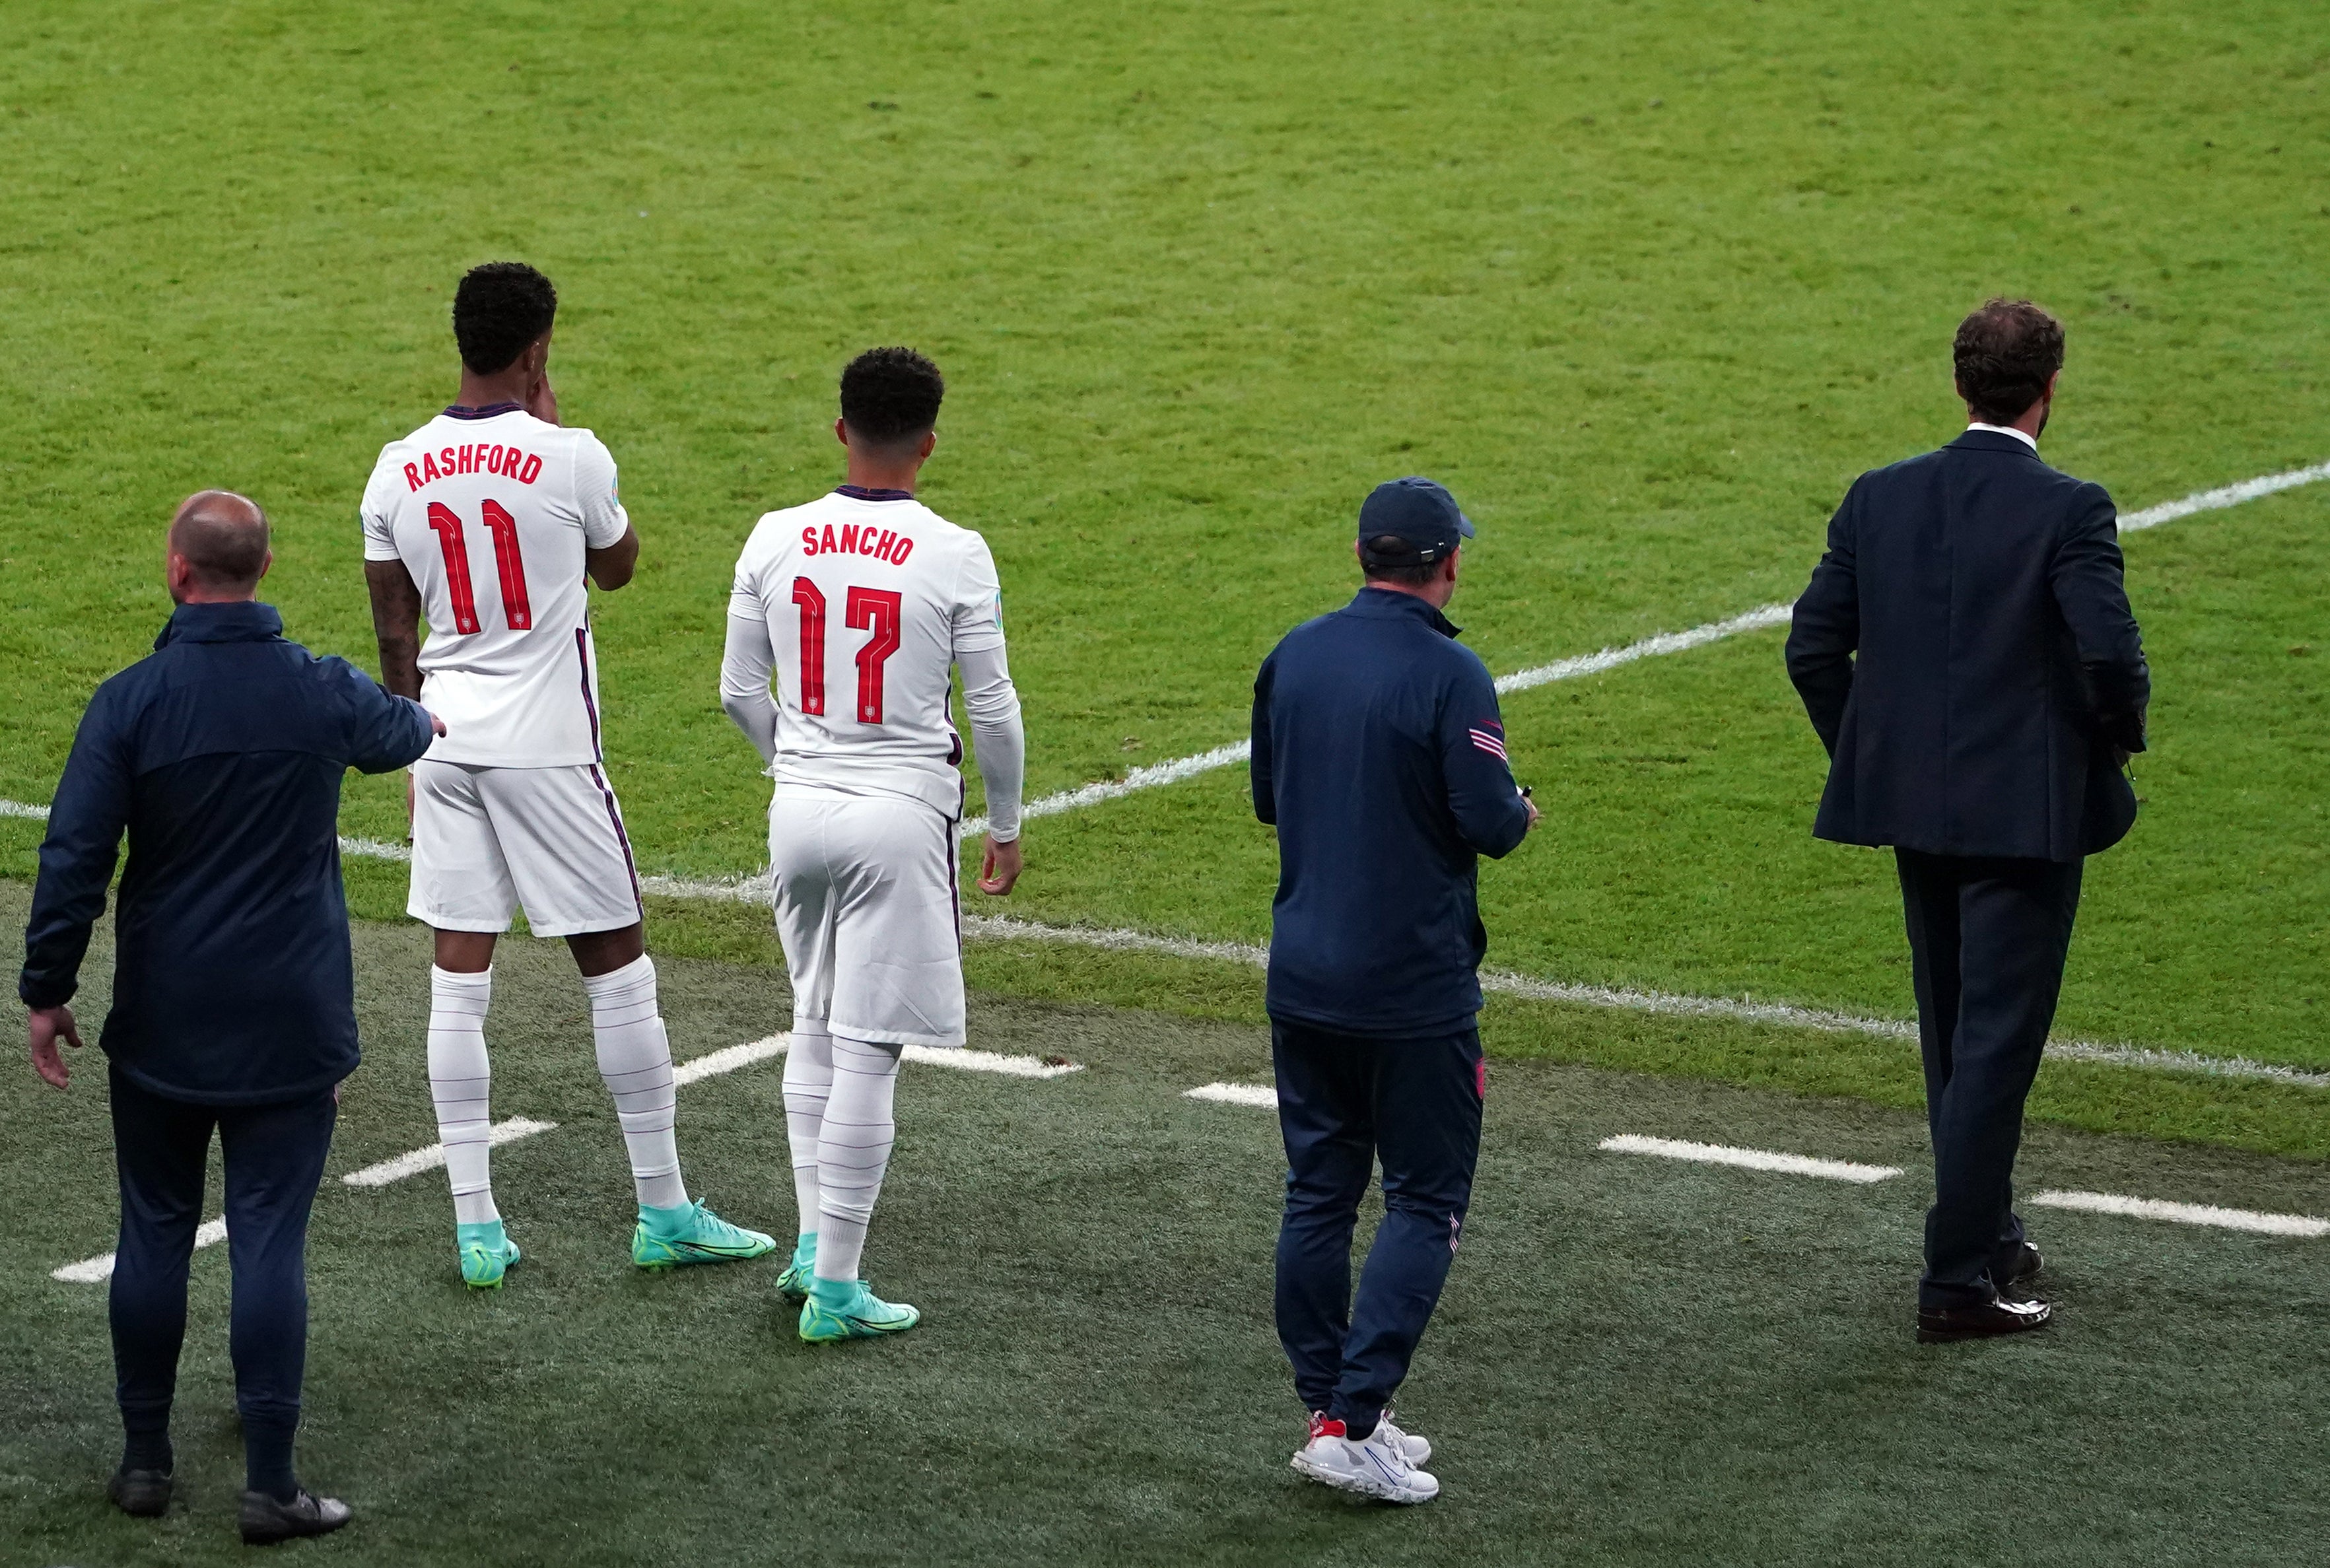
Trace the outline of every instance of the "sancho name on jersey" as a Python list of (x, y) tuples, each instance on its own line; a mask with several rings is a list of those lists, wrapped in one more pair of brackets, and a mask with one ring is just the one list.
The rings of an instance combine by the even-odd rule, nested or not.
[(838, 492), (761, 518), (739, 559), (729, 614), (766, 622), (776, 663), (777, 728), (772, 773), (778, 782), (852, 791), (876, 790), (925, 801), (952, 819), (961, 817), (962, 744), (949, 715), (952, 667), (959, 655), (1002, 647), (999, 586), (990, 552), (978, 533), (954, 525), (912, 498), (870, 499)]
[(586, 552), (616, 544), (628, 530), (612, 457), (590, 430), (553, 426), (511, 405), (478, 411), (449, 411), (382, 451), (361, 507), (367, 561), (402, 560), (421, 593), (429, 632), (419, 656), (424, 704), (445, 720), (448, 730), (427, 754), (431, 760), (480, 766), (538, 768), (601, 762), (595, 658), (588, 621)]

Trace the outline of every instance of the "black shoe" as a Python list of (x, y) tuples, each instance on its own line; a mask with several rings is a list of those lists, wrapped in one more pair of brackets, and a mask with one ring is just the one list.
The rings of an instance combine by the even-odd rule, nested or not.
[(2014, 1300), (1995, 1297), (1990, 1301), (1962, 1308), (1918, 1308), (1917, 1340), (1926, 1344), (1946, 1343), (2026, 1332), (2044, 1327), (2051, 1319), (2051, 1305), (2039, 1300)]
[(2022, 1285), (2035, 1279), (2043, 1266), (2042, 1255), (2036, 1246), (2026, 1241), (2017, 1243), (2006, 1285)]
[(264, 1492), (246, 1490), (242, 1493), (240, 1517), (241, 1536), (245, 1544), (260, 1545), (330, 1533), (349, 1523), (353, 1514), (348, 1505), (335, 1498), (317, 1498), (302, 1488), (288, 1504)]
[(114, 1473), (108, 1481), (107, 1495), (118, 1508), (131, 1516), (144, 1518), (158, 1517), (165, 1514), (173, 1497), (174, 1483), (170, 1471), (124, 1469)]

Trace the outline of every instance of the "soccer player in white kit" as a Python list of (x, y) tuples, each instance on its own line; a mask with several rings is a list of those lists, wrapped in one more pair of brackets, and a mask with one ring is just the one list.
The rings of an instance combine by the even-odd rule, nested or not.
[(721, 686), (723, 706), (771, 766), (770, 840), (776, 923), (793, 987), (794, 1023), (783, 1085), (800, 1222), (796, 1251), (779, 1289), (802, 1303), (799, 1334), (811, 1344), (897, 1332), (920, 1321), (916, 1308), (881, 1301), (858, 1277), (866, 1232), (894, 1145), (893, 1090), (905, 1046), (957, 1047), (966, 1036), (954, 827), (962, 816), (961, 741), (949, 717), (952, 670), (959, 668), (990, 817), (980, 890), (1006, 896), (1019, 875), (1024, 734), (1006, 659), (998, 578), (986, 542), (914, 500), (916, 476), (933, 450), (943, 383), (934, 364), (909, 348), (879, 348), (861, 355), (843, 372), (836, 433), (848, 449), (848, 484), (810, 504), (762, 516), (743, 553), (734, 580)]
[(561, 428), (546, 368), (557, 298), (547, 278), (520, 262), (476, 267), (459, 285), (452, 316), (463, 368), (457, 402), (409, 437), (385, 446), (361, 504), (365, 560), (384, 686), (445, 716), (449, 731), (412, 770), (412, 859), (408, 913), (435, 929), (428, 1068), (453, 1198), (460, 1272), (472, 1288), (497, 1288), (520, 1255), (496, 1206), (489, 1178), (489, 1062), (484, 1036), (495, 942), (521, 904), (535, 935), (567, 940), (590, 1002), (599, 1070), (614, 1098), (636, 1184), (632, 1261), (645, 1270), (761, 1256), (776, 1244), (687, 1200), (674, 1137), (675, 1086), (632, 855), (603, 765), (586, 579), (611, 591), (631, 580), (639, 545), (619, 496), (612, 456), (590, 430)]

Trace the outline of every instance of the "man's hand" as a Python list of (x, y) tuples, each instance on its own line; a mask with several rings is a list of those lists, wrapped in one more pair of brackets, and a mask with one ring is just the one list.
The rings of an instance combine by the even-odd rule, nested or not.
[(525, 411), (545, 423), (555, 425), (559, 423), (557, 401), (547, 371), (530, 390), (524, 404)]
[(1541, 813), (1531, 797), (1525, 792), (1521, 798), (1528, 815), (1525, 834), (1535, 830), (1541, 820)]
[(448, 734), (447, 723), (440, 717), (430, 712), (428, 715), (433, 734), (439, 738), (443, 738)]
[(1018, 839), (999, 844), (990, 835), (986, 841), (981, 874), (978, 885), (982, 892), (992, 896), (1009, 896), (1024, 868), (1021, 844)]
[(66, 1089), (71, 1074), (56, 1044), (61, 1037), (78, 1050), (82, 1044), (71, 1007), (62, 1004), (55, 1007), (31, 1009), (29, 1015), (30, 1054), (35, 1072), (44, 1082), (60, 1090)]

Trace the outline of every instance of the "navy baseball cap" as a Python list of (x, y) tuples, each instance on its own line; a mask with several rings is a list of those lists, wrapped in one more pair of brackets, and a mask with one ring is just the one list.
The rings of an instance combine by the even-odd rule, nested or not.
[(1388, 534), (1400, 540), (1407, 549), (1395, 553), (1366, 552), (1367, 563), (1381, 566), (1409, 566), (1435, 564), (1476, 532), (1449, 491), (1435, 481), (1419, 477), (1408, 477), (1378, 485), (1363, 502), (1359, 517), (1358, 536), (1364, 549), (1368, 542)]

